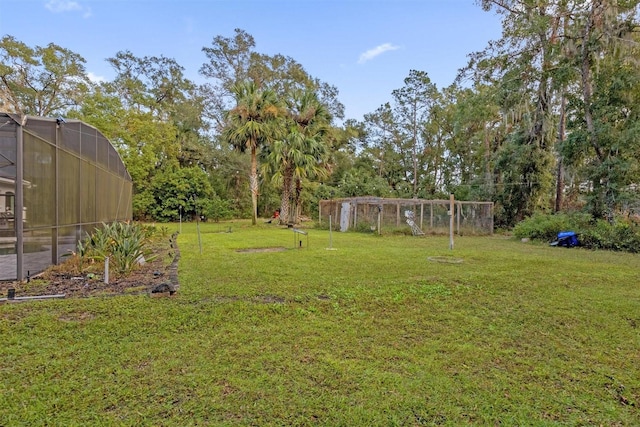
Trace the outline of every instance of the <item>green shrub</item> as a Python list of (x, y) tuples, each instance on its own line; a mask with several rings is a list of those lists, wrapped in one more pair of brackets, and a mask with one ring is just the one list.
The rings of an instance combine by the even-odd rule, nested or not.
[(536, 240), (541, 240), (550, 241), (555, 240), (559, 232), (569, 230), (573, 227), (575, 222), (570, 215), (565, 214), (547, 215), (538, 213), (517, 224), (513, 230), (514, 236), (521, 238), (528, 238)]
[(152, 251), (147, 248), (147, 244), (156, 231), (155, 227), (126, 222), (115, 222), (110, 224), (103, 223), (101, 228), (97, 228), (82, 241), (78, 243), (78, 250), (77, 255), (83, 260), (104, 262), (107, 256), (110, 260), (110, 265), (117, 274), (129, 274), (141, 260), (150, 255)]
[(151, 253), (144, 248), (148, 238), (145, 228), (133, 223), (125, 223), (117, 222), (112, 224), (113, 230), (110, 259), (113, 263), (114, 270), (121, 274), (126, 274), (132, 271), (138, 261), (141, 261), (146, 256)]
[(220, 220), (231, 219), (234, 214), (233, 210), (229, 201), (224, 200), (217, 196), (212, 198), (201, 202), (201, 211), (205, 217), (213, 220), (218, 223)]
[(640, 226), (627, 220), (619, 219), (612, 225), (603, 220), (593, 221), (589, 214), (558, 214), (552, 215), (537, 214), (517, 224), (512, 231), (517, 238), (529, 238), (535, 240), (552, 241), (556, 239), (559, 232), (564, 231), (574, 231), (578, 236), (581, 246), (592, 249), (603, 249), (636, 253), (640, 252)]
[(640, 252), (640, 227), (632, 223), (624, 221), (619, 221), (612, 225), (603, 220), (599, 220), (595, 224), (579, 233), (579, 238), (583, 246), (595, 249), (603, 249), (636, 253)]

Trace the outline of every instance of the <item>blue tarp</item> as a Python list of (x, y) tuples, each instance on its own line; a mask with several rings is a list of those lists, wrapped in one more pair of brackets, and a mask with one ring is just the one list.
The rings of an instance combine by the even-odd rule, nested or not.
[(579, 245), (579, 241), (575, 232), (571, 231), (563, 231), (557, 234), (557, 240), (551, 243), (552, 247), (553, 246), (574, 247)]

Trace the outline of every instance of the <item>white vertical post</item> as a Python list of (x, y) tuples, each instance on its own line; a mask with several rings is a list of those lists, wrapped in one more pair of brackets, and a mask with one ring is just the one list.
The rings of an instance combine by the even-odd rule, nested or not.
[(107, 284), (109, 283), (109, 257), (107, 257), (105, 258), (104, 277), (104, 283)]

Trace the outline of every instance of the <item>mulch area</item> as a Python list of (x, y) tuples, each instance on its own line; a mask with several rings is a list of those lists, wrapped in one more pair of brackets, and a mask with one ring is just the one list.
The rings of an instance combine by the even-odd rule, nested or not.
[[(151, 294), (153, 290), (164, 289), (172, 289), (172, 296), (179, 287), (177, 272), (177, 265), (180, 256), (175, 234), (171, 239), (167, 238), (153, 243), (150, 248), (155, 257), (150, 261), (145, 261), (142, 265), (138, 265), (130, 274), (120, 277), (110, 274), (109, 283), (104, 283), (103, 273), (89, 273), (77, 274), (70, 263), (67, 267), (64, 263), (51, 267), (43, 273), (22, 282), (12, 281), (0, 282), (0, 298), (7, 298), (10, 289), (15, 289), (15, 297), (51, 295), (59, 295), (64, 294), (66, 298), (144, 294)], [(153, 292), (159, 294), (169, 293), (168, 292)]]

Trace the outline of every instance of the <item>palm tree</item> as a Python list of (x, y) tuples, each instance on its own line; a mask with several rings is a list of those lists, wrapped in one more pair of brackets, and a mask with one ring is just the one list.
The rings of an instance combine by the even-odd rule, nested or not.
[(287, 223), (289, 219), (290, 205), (289, 206), (292, 182), (292, 171), (293, 165), (290, 158), (290, 153), (291, 149), (290, 144), (291, 139), (288, 134), (285, 138), (273, 142), (267, 149), (262, 152), (265, 161), (262, 164), (262, 170), (265, 175), (271, 175), (273, 181), (277, 184), (282, 185), (281, 202), (279, 216), (279, 223)]
[[(293, 91), (287, 103), (287, 132), (286, 136), (270, 145), (267, 155), (267, 162), (264, 166), (265, 172), (270, 172), (274, 179), (282, 183), (280, 222), (285, 223), (290, 221), (297, 222), (300, 212), (302, 179), (323, 175), (326, 171), (323, 162), (328, 151), (324, 140), (331, 118), (326, 108), (322, 105), (314, 91)], [(294, 203), (296, 208), (295, 213), (290, 219), (290, 202), (295, 183)]]
[(249, 149), (251, 157), (250, 175), (249, 177), (252, 200), (253, 215), (252, 220), (253, 225), (257, 224), (258, 169), (257, 151), (260, 146), (274, 140), (277, 135), (276, 119), (281, 115), (281, 110), (276, 96), (274, 92), (268, 89), (260, 89), (252, 82), (243, 82), (233, 86), (232, 90), (236, 101), (236, 106), (227, 112), (225, 136), (232, 145), (243, 152)]

